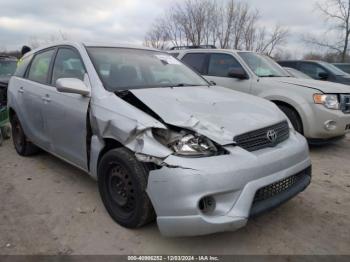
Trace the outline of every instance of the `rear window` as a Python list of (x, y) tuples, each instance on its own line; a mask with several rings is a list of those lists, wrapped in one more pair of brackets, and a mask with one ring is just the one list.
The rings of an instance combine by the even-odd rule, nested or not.
[(0, 77), (3, 76), (9, 76), (13, 75), (16, 69), (16, 67), (17, 61), (13, 60), (7, 60), (3, 59), (5, 60), (0, 60)]

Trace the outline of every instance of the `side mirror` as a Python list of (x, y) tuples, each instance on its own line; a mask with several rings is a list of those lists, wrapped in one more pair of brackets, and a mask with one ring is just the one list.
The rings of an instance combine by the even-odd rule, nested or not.
[(243, 80), (248, 78), (246, 72), (241, 68), (234, 68), (229, 71), (228, 76), (232, 78), (237, 78)]
[(89, 95), (90, 94), (90, 90), (89, 89), (85, 84), (84, 82), (79, 79), (73, 78), (61, 78), (56, 80), (56, 88), (58, 92), (67, 93), (79, 94), (85, 96)]
[(322, 80), (327, 80), (329, 76), (328, 73), (324, 72), (322, 72), (318, 74), (318, 77)]

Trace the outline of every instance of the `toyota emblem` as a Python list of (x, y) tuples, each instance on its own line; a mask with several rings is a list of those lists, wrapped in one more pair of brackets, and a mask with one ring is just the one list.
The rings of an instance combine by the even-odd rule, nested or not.
[(267, 138), (271, 143), (275, 143), (277, 139), (277, 134), (275, 130), (269, 130), (267, 133)]

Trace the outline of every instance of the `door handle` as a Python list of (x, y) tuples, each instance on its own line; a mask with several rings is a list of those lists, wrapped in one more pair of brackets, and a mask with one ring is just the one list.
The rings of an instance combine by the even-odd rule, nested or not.
[(20, 87), (18, 91), (18, 93), (22, 93), (23, 95), (24, 92), (24, 88), (22, 87)]
[(47, 93), (43, 98), (42, 96), (42, 100), (47, 103), (51, 101), (50, 97)]

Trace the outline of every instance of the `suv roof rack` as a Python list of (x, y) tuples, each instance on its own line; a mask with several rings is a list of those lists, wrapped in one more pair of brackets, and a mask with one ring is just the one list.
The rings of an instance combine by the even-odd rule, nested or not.
[(193, 46), (176, 46), (171, 48), (170, 50), (175, 50), (190, 49), (216, 49), (216, 46), (212, 45), (195, 45)]

